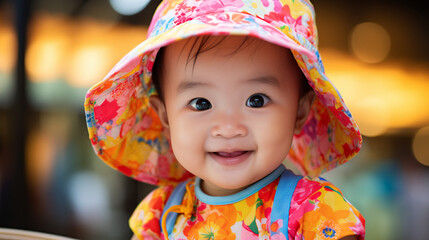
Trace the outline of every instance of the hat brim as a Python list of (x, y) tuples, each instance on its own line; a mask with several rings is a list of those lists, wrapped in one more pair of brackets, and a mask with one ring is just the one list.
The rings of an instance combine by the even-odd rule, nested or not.
[(287, 158), (295, 163), (300, 171), (305, 175), (316, 176), (347, 161), (359, 151), (362, 139), (358, 128), (339, 93), (325, 75), (318, 50), (305, 38), (286, 26), (282, 31), (268, 23), (251, 15), (240, 13), (235, 13), (227, 18), (218, 14), (211, 14), (192, 19), (164, 32), (156, 32), (126, 55), (107, 75), (103, 80), (88, 91), (85, 102), (85, 110), (90, 138), (94, 148), (99, 157), (112, 167), (133, 178), (151, 184), (160, 185), (180, 182), (192, 176), (189, 172), (182, 168), (173, 155), (169, 141), (165, 136), (160, 121), (148, 103), (148, 97), (155, 92), (152, 84), (150, 71), (159, 48), (190, 37), (206, 35), (242, 35), (254, 37), (290, 49), (317, 96), (310, 113), (301, 133), (294, 136), (292, 147)]

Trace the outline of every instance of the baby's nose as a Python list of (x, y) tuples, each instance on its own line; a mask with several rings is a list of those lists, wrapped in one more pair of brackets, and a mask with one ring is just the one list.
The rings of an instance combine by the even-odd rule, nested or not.
[(211, 133), (213, 137), (222, 137), (226, 138), (243, 137), (247, 135), (248, 133), (248, 129), (245, 124), (243, 124), (237, 116), (225, 116), (218, 120), (211, 130)]

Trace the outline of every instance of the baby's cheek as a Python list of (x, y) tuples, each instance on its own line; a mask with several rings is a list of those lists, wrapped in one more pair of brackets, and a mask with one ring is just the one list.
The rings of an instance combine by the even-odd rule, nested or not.
[(192, 154), (196, 154), (196, 151), (201, 151), (201, 147), (204, 141), (201, 136), (201, 131), (197, 125), (184, 121), (179, 121), (171, 125), (171, 141), (174, 152), (177, 158), (183, 157), (189, 158)]
[(280, 116), (278, 117), (274, 117), (269, 120), (266, 125), (264, 133), (267, 135), (266, 138), (272, 138), (274, 142), (278, 139), (282, 139), (291, 137), (293, 135), (295, 122), (294, 119), (282, 117)]
[(289, 122), (289, 124), (284, 121), (283, 122), (279, 121), (273, 121), (272, 124), (267, 125), (264, 131), (260, 131), (257, 137), (259, 142), (264, 146), (263, 148), (275, 157), (281, 158), (289, 152), (292, 143), (293, 135), (293, 128)]

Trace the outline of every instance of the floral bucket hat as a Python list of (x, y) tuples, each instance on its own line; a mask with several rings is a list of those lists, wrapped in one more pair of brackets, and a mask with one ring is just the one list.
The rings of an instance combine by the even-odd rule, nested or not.
[(149, 96), (157, 94), (151, 78), (151, 72), (158, 50), (162, 47), (189, 37), (205, 35), (244, 35), (258, 38), (291, 50), (298, 64), (317, 96), (301, 133), (294, 136), (292, 147), (287, 157), (287, 161), (292, 161), (304, 175), (316, 176), (346, 162), (360, 150), (362, 140), (360, 132), (341, 96), (327, 77), (317, 47), (318, 39), (313, 5), (306, 0), (173, 0), (162, 2), (157, 9), (148, 30), (148, 38), (136, 47), (118, 62), (102, 81), (91, 88), (86, 95), (85, 108), (89, 135), (94, 149), (98, 156), (113, 168), (137, 180), (155, 185), (174, 184), (193, 176), (177, 162), (171, 149), (169, 139), (165, 137), (160, 120), (148, 103)]

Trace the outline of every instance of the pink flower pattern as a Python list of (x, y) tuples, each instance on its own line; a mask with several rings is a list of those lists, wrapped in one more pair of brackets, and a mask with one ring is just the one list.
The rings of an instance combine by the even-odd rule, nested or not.
[[(359, 212), (348, 202), (337, 188), (325, 180), (304, 178), (299, 181), (292, 198), (287, 229), (289, 239), (293, 240), (312, 239), (337, 239), (350, 235), (357, 235), (359, 240), (363, 240), (365, 235), (365, 220)], [(236, 235), (236, 239), (257, 240), (267, 239), (278, 240), (283, 240), (287, 237), (281, 233), (280, 228), (285, 227), (282, 219), (271, 222), (272, 205), (278, 180), (274, 181), (251, 196), (238, 202), (225, 205), (212, 205), (201, 202), (195, 195), (193, 179), (191, 186), (191, 196), (194, 200), (194, 213), (190, 219), (185, 219), (183, 215), (179, 215), (176, 222), (173, 232), (169, 239), (192, 239), (191, 234), (196, 232), (210, 218), (228, 219), (228, 221), (222, 221), (222, 235), (219, 239), (224, 239), (228, 236)], [(155, 190), (142, 201), (134, 212), (130, 220), (130, 225), (136, 236), (143, 240), (145, 236), (155, 236), (154, 239), (162, 239), (161, 231), (158, 226), (161, 215), (146, 214), (148, 211), (162, 213), (166, 199), (164, 196), (170, 195), (173, 189), (162, 187)], [(261, 201), (260, 196), (264, 197), (263, 204), (256, 204), (256, 201)], [(205, 235), (210, 228), (205, 228), (204, 233)]]

